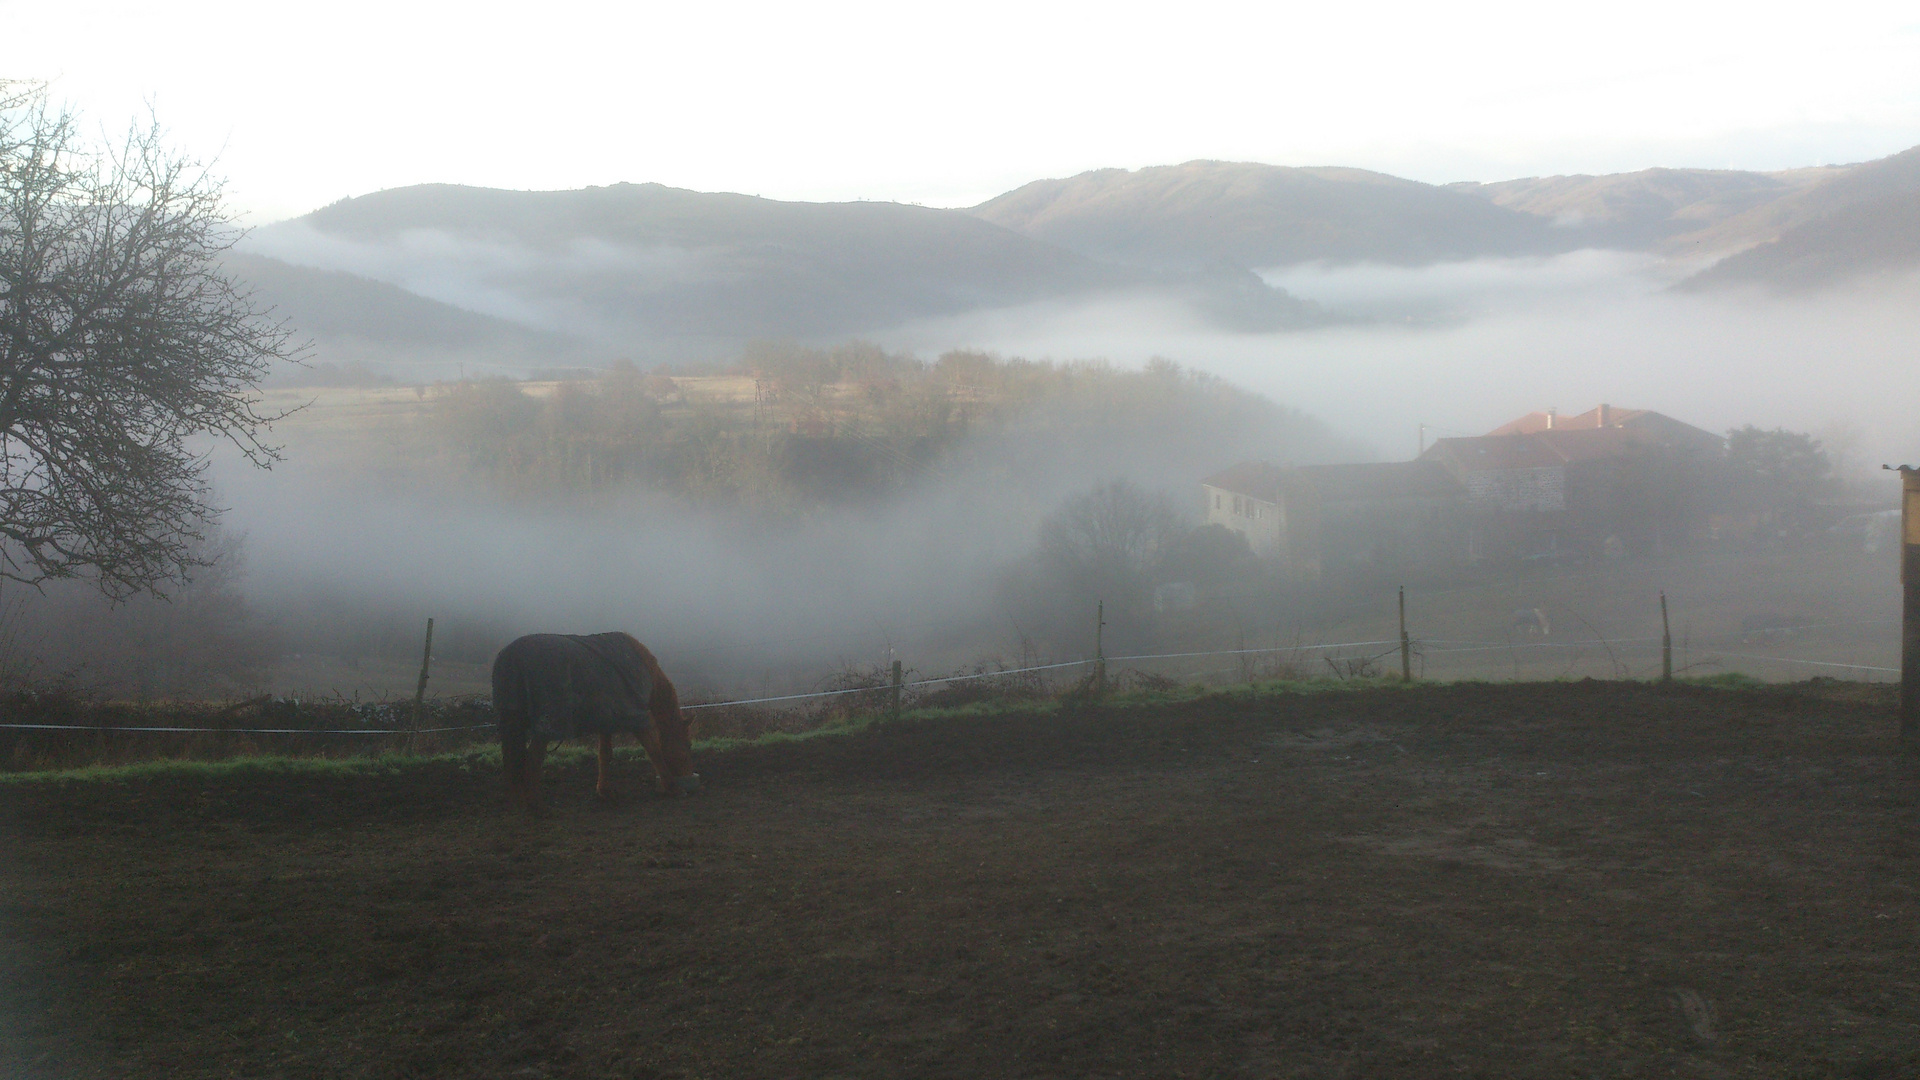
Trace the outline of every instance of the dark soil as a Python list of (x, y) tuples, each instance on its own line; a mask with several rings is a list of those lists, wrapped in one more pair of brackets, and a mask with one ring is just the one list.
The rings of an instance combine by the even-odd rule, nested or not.
[(1892, 702), (1883, 692), (1816, 686), (1750, 691), (1584, 683), (1330, 692), (1055, 716), (903, 722), (852, 735), (706, 756), (707, 793), (678, 802), (641, 796), (643, 766), (626, 765), (624, 799), (597, 804), (586, 765), (551, 772), (545, 817), (508, 813), (498, 776), (446, 766), (390, 777), (0, 785), (0, 1077), (1252, 1077), (1601, 1076), (1908, 1077), (1920, 1074), (1920, 770), (1896, 752)]

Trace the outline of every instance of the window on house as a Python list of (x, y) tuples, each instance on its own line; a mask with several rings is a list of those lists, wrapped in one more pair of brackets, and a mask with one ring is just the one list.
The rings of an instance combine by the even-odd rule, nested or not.
[(1217, 510), (1221, 509), (1222, 501), (1222, 495), (1216, 494), (1213, 499), (1214, 509)]
[(1241, 497), (1235, 496), (1233, 500), (1233, 513), (1240, 516), (1243, 512), (1243, 505)]

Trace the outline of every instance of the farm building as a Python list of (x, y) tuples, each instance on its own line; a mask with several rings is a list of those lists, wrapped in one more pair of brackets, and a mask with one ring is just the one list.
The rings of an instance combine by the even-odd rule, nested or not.
[(1209, 521), (1245, 534), (1253, 551), (1282, 565), (1292, 577), (1307, 581), (1349, 570), (1455, 564), (1468, 560), (1465, 544), (1471, 535), (1471, 507), (1463, 486), (1435, 462), (1404, 462), (1282, 467), (1260, 462), (1241, 463), (1204, 481)]
[(1254, 552), (1281, 565), (1290, 576), (1306, 581), (1364, 570), (1416, 570), (1498, 559), (1635, 554), (1686, 541), (1703, 518), (1698, 497), (1705, 468), (1725, 447), (1720, 437), (1657, 413), (1604, 406), (1567, 419), (1551, 411), (1528, 414), (1483, 436), (1441, 439), (1411, 462), (1286, 467), (1260, 462), (1244, 462), (1203, 480), (1208, 520), (1244, 534)]
[(1440, 439), (1419, 459), (1438, 463), (1463, 484), (1478, 512), (1475, 550), (1483, 558), (1643, 554), (1687, 541), (1705, 518), (1701, 499), (1706, 466), (1723, 453), (1722, 438), (1650, 410), (1615, 409), (1604, 404), (1584, 414), (1563, 419), (1551, 411), (1526, 415), (1483, 436)]

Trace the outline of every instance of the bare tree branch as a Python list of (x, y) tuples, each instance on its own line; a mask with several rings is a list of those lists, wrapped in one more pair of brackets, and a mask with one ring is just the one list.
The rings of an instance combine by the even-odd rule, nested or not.
[(222, 213), (220, 184), (201, 167), (167, 151), (157, 122), (134, 128), (121, 145), (93, 152), (80, 141), (74, 114), (52, 110), (40, 88), (0, 83), (0, 578), (35, 584), (49, 579), (88, 576), (110, 597), (162, 590), (207, 563), (193, 552), (205, 526), (219, 512), (208, 502), (207, 457), (188, 443), (198, 435), (225, 439), (255, 466), (270, 467), (280, 456), (264, 435), (282, 415), (263, 411), (255, 386), (275, 361), (296, 356), (289, 327), (272, 322), (220, 269), (220, 257), (239, 236)]

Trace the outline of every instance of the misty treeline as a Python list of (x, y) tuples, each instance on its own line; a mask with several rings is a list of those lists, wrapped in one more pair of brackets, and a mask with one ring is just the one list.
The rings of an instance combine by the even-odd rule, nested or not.
[(1188, 500), (1119, 478), (1067, 497), (1041, 521), (1032, 553), (1004, 568), (998, 587), (1005, 609), (1030, 637), (1058, 650), (1090, 639), (1095, 618), (1106, 618), (1105, 641), (1119, 649), (1148, 649), (1182, 641), (1196, 617), (1231, 625), (1267, 621), (1260, 616), (1284, 606), (1297, 608), (1307, 598), (1254, 555), (1244, 535), (1216, 524), (1196, 524)]
[[(746, 674), (790, 685), (871, 650), (867, 643), (903, 622), (917, 635), (916, 658), (956, 663), (1018, 645), (1079, 650), (1080, 626), (1070, 618), (1106, 550), (1097, 545), (1087, 566), (1047, 580), (1044, 599), (1019, 596), (1018, 577), (1038, 565), (1043, 519), (1119, 478), (1188, 527), (1199, 517), (1196, 477), (1239, 457), (1330, 461), (1352, 453), (1316, 420), (1168, 360), (1130, 371), (1095, 361), (1052, 362), (953, 351), (928, 362), (857, 342), (826, 349), (760, 344), (726, 367), (661, 374), (622, 364), (535, 381), (463, 380), (396, 394), (402, 419), (314, 408), (289, 438), (287, 466), (227, 493), (236, 507), (223, 577), (205, 576), (171, 608), (138, 599), (115, 609), (65, 589), (27, 597), (8, 612), (18, 670), (130, 697), (235, 694), (279, 656), (416, 663), (424, 617), (437, 615), (436, 655), (480, 666), (505, 640), (533, 629), (631, 629), (714, 689)], [(1151, 574), (1171, 572), (1156, 554)]]
[(1791, 536), (1821, 522), (1820, 506), (1846, 497), (1850, 492), (1833, 456), (1821, 440), (1809, 434), (1747, 425), (1728, 432), (1726, 457), (1701, 479), (1715, 488), (1707, 498), (1709, 506), (1755, 513), (1778, 534), (1784, 528)]
[(201, 564), (163, 596), (145, 592), (121, 599), (105, 598), (91, 582), (79, 579), (49, 580), (36, 589), (11, 583), (0, 587), (0, 696), (31, 690), (100, 693), (137, 700), (156, 698), (226, 698), (243, 694), (255, 688), (265, 667), (281, 657), (285, 636), (249, 602), (240, 586), (246, 563), (238, 538), (209, 523), (191, 553)]
[[(1324, 463), (1358, 456), (1317, 422), (1274, 402), (1164, 360), (1131, 371), (1096, 362), (1045, 362), (953, 351), (928, 362), (858, 342), (830, 349), (759, 345), (726, 368), (665, 374), (621, 365), (533, 383), (463, 380), (402, 395), (415, 416), (394, 439), (357, 420), (325, 419), (289, 444), (289, 464), (234, 500), (247, 512), (235, 532), (209, 535), (214, 565), (168, 603), (142, 597), (114, 606), (72, 584), (0, 596), (0, 672), (17, 684), (63, 682), (122, 698), (235, 697), (259, 685), (275, 662), (293, 656), (416, 665), (424, 618), (438, 616), (438, 657), (482, 666), (503, 642), (529, 630), (632, 630), (650, 643), (696, 693), (789, 692), (897, 646), (926, 673), (950, 670), (989, 657), (1084, 657), (1092, 647), (1096, 605), (1106, 605), (1108, 653), (1236, 644), (1233, 628), (1310, 623), (1379, 581), (1299, 583), (1253, 555), (1239, 533), (1202, 523), (1198, 479), (1242, 459)], [(1839, 492), (1827, 449), (1800, 433), (1741, 429), (1712, 468), (1657, 477), (1648, 490), (1662, 500), (1707, 497), (1775, 523), (1806, 519)]]
[[(1276, 611), (1304, 624), (1355, 602), (1374, 604), (1397, 584), (1447, 587), (1521, 571), (1525, 560), (1496, 557), (1470, 563), (1416, 565), (1416, 561), (1349, 563), (1330, 558), (1328, 573), (1306, 582), (1252, 553), (1243, 534), (1216, 524), (1198, 524), (1186, 498), (1119, 478), (1066, 497), (1040, 523), (1031, 555), (1007, 565), (1000, 581), (1001, 603), (1034, 637), (1053, 645), (1090, 638), (1096, 614), (1104, 605), (1107, 643), (1121, 649), (1184, 647), (1209, 636), (1219, 646), (1222, 628), (1271, 625)], [(1844, 484), (1823, 441), (1805, 433), (1745, 426), (1728, 432), (1723, 453), (1654, 452), (1633, 460), (1614, 476), (1617, 499), (1603, 529), (1625, 534), (1617, 557), (1660, 556), (1702, 543), (1735, 554), (1817, 545), (1857, 548), (1873, 525), (1860, 510), (1875, 504)]]
[(738, 364), (676, 378), (621, 362), (602, 372), (574, 373), (537, 397), (526, 385), (502, 379), (461, 381), (436, 387), (431, 408), (438, 430), (469, 464), (507, 491), (551, 494), (637, 486), (663, 491), (703, 505), (783, 511), (881, 500), (956, 465), (957, 452), (1041, 440), (1049, 452), (1077, 460), (1118, 431), (1146, 442), (1267, 426), (1276, 437), (1325, 437), (1307, 418), (1211, 377), (1158, 358), (1136, 372), (1093, 361), (1055, 363), (952, 350), (929, 362), (860, 341), (830, 348), (761, 342), (748, 348)]

